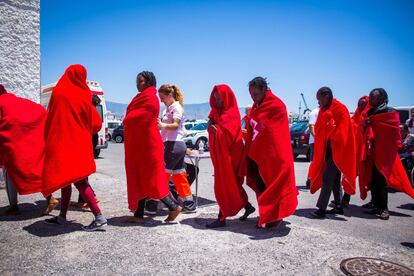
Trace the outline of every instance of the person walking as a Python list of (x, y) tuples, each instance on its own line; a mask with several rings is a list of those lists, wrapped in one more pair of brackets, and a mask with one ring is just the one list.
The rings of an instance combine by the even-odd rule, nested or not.
[(290, 138), (288, 117), (285, 104), (276, 96), (272, 92), (268, 87), (267, 81), (262, 77), (257, 77), (249, 82), (249, 91), (254, 103), (249, 117), (247, 134), (246, 145), (243, 155), (241, 168), (239, 173), (246, 176), (246, 183), (256, 192), (259, 209), (259, 220), (257, 226), (258, 228), (271, 227), (276, 227), (281, 224), (282, 220), (295, 212), (298, 202), (297, 198), (298, 192), (295, 181), (293, 155)]
[[(7, 92), (3, 85), (0, 84), (0, 166), (3, 165), (5, 169), (5, 181), (8, 198), (10, 206), (2, 215), (15, 215), (19, 214), (18, 201), (18, 194), (23, 195), (41, 192), (42, 188), (42, 173), (44, 161), (44, 151), (45, 145), (43, 136), (47, 113), (42, 106), (27, 99), (18, 97), (11, 93)], [(43, 211), (43, 216), (48, 214), (58, 205), (58, 201), (50, 195), (46, 198), (48, 204), (47, 208)]]
[(159, 100), (157, 96), (156, 81), (155, 75), (152, 72), (146, 71), (138, 73), (136, 81), (139, 93), (135, 96), (127, 108), (126, 115), (123, 122), (124, 128), (125, 165), (127, 180), (128, 204), (130, 210), (134, 212), (134, 216), (128, 218), (125, 222), (141, 224), (144, 223), (144, 216), (146, 198), (159, 199), (169, 208), (170, 212), (165, 221), (168, 222), (174, 221), (181, 211), (182, 207), (176, 204), (169, 192), (168, 180), (165, 173), (164, 156), (164, 148), (160, 132), (158, 126), (158, 118), (160, 111), (160, 107)]
[[(341, 204), (341, 174), (343, 174), (342, 185), (345, 192), (351, 195), (355, 194), (356, 163), (355, 152), (355, 145), (353, 129), (348, 109), (336, 99), (333, 98), (332, 90), (328, 87), (323, 87), (318, 90), (316, 95), (320, 108), (319, 114), (315, 126), (315, 149), (314, 158), (310, 166), (309, 175), (311, 183), (310, 190), (312, 194), (322, 188), (316, 205), (318, 208), (315, 212), (311, 213), (312, 217), (319, 219), (325, 218), (325, 214), (344, 214)], [(333, 209), (326, 211), (332, 191), (336, 205)]]
[(99, 113), (92, 104), (92, 94), (86, 82), (87, 74), (85, 67), (79, 64), (75, 64), (68, 67), (53, 89), (51, 98), (48, 107), (48, 115), (45, 128), (45, 164), (43, 170), (43, 184), (42, 193), (46, 196), (61, 188), (61, 209), (59, 215), (44, 221), (49, 224), (63, 225), (68, 223), (66, 217), (71, 196), (73, 183), (90, 208), (95, 218), (89, 225), (82, 227), (86, 231), (94, 231), (102, 229), (107, 225), (107, 221), (100, 210), (88, 181), (88, 177), (96, 171), (96, 167), (93, 154), (91, 135), (98, 132), (102, 125)]
[(373, 209), (370, 213), (376, 215), (383, 220), (389, 220), (388, 199), (388, 192), (387, 187), (391, 187), (405, 193), (414, 199), (414, 191), (398, 155), (398, 151), (401, 146), (401, 137), (399, 115), (396, 110), (388, 106), (388, 93), (382, 88), (374, 88), (369, 95), (369, 103), (371, 107), (367, 113), (368, 118), (364, 122), (364, 138), (361, 151), (362, 157), (359, 166), (359, 177), (361, 198), (365, 200), (368, 190), (371, 190)]
[(210, 104), (211, 110), (209, 116), (208, 132), (209, 134), (209, 147), (214, 169), (214, 188), (215, 196), (219, 206), (219, 212), (218, 219), (211, 223), (205, 226), (209, 228), (225, 227), (226, 223), (226, 217), (235, 216), (241, 209), (245, 208), (245, 214), (239, 219), (243, 221), (256, 210), (248, 201), (248, 197), (246, 191), (242, 188), (244, 178), (238, 175), (239, 168), (244, 146), (242, 134), (241, 119), (236, 99), (234, 93), (228, 85), (223, 84), (214, 86), (210, 96)]
[(164, 157), (166, 178), (168, 179), (172, 178), (174, 185), (183, 204), (183, 211), (190, 212), (194, 212), (196, 208), (189, 182), (188, 182), (184, 159), (185, 157), (187, 148), (183, 138), (185, 134), (185, 129), (182, 123), (185, 121), (184, 110), (184, 96), (178, 86), (165, 84), (159, 88), (158, 93), (161, 102), (165, 104), (166, 108), (163, 113), (161, 119), (158, 119), (158, 125), (161, 130), (161, 136), (164, 143)]

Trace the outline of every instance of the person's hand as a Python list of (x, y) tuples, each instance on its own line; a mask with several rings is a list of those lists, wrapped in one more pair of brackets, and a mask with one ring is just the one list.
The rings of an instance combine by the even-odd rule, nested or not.
[(161, 119), (159, 118), (157, 119), (158, 127), (161, 129), (165, 127), (165, 124), (161, 122)]
[(209, 124), (208, 127), (215, 133), (217, 129), (217, 127), (213, 124)]
[(245, 133), (243, 134), (247, 133), (247, 129), (242, 129), (242, 133)]

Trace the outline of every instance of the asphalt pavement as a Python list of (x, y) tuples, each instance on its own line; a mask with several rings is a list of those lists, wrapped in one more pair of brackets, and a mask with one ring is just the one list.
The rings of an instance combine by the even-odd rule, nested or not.
[[(318, 194), (312, 195), (304, 187), (309, 163), (300, 158), (295, 161), (296, 180), (299, 191), (299, 205), (295, 214), (287, 218), (278, 229), (256, 229), (257, 211), (245, 223), (238, 220), (238, 216), (228, 219), (226, 228), (216, 230), (206, 229), (205, 225), (217, 216), (218, 208), (214, 198), (213, 181), (213, 168), (210, 160), (201, 160), (199, 180), (199, 207), (196, 213), (179, 215), (176, 223), (168, 224), (162, 223), (169, 212), (160, 209), (158, 216), (148, 217), (145, 225), (138, 226), (122, 223), (126, 216), (131, 215), (127, 207), (123, 144), (110, 143), (109, 148), (101, 152), (101, 157), (96, 160), (97, 172), (89, 179), (100, 201), (100, 206), (109, 223), (106, 231), (89, 233), (81, 230), (82, 225), (89, 224), (93, 217), (91, 213), (71, 206), (68, 216), (71, 223), (64, 228), (43, 224), (44, 217), (39, 216), (46, 203), (40, 195), (19, 196), (21, 214), (14, 217), (0, 217), (0, 275), (89, 274), (140, 274), (174, 275), (178, 274), (241, 275), (341, 275), (340, 262), (347, 258), (362, 256), (378, 258), (399, 263), (414, 270), (414, 200), (401, 193), (389, 193), (390, 220), (384, 221), (368, 214), (360, 207), (364, 202), (357, 196), (352, 197), (350, 207), (345, 210), (345, 215), (331, 216), (323, 220), (311, 219), (309, 215), (315, 208)], [(8, 203), (5, 189), (0, 189), (0, 212), (4, 211)], [(251, 202), (257, 207), (254, 193), (246, 187)], [(72, 197), (73, 204), (79, 195), (74, 187)], [(58, 209), (52, 213), (58, 215)]]

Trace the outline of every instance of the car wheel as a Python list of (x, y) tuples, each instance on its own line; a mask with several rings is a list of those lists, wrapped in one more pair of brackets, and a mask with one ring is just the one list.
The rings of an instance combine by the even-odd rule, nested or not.
[(207, 140), (203, 138), (199, 138), (196, 142), (196, 149), (199, 149), (199, 145), (201, 142), (202, 140), (204, 144), (204, 149), (205, 151), (209, 149), (208, 148)]
[(94, 152), (94, 157), (95, 159), (99, 157), (100, 153), (101, 150), (99, 149), (95, 149)]
[(123, 137), (120, 135), (116, 136), (115, 135), (114, 139), (116, 143), (122, 143), (123, 141)]

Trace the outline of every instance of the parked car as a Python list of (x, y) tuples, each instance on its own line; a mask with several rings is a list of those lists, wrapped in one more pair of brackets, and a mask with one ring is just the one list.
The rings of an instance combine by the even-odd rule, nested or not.
[(122, 143), (124, 140), (124, 127), (125, 126), (121, 125), (114, 129), (114, 130), (112, 134), (113, 140), (117, 143)]
[(201, 142), (205, 143), (204, 144), (204, 150), (208, 150), (208, 136), (207, 127), (208, 123), (204, 122), (196, 125), (189, 130), (187, 132), (183, 139), (187, 146), (188, 147), (194, 149), (198, 149)]
[(306, 156), (306, 160), (310, 162), (310, 152), (309, 141), (310, 133), (308, 123), (308, 121), (301, 121), (291, 125), (290, 130), (291, 142), (294, 158), (301, 154)]
[(184, 123), (184, 128), (187, 130), (189, 130), (195, 126), (201, 123), (205, 123), (208, 121), (202, 120), (186, 120)]
[(122, 121), (120, 120), (109, 120), (109, 118), (107, 122), (108, 126), (108, 139), (109, 141), (112, 140), (113, 135), (113, 131), (122, 124)]

